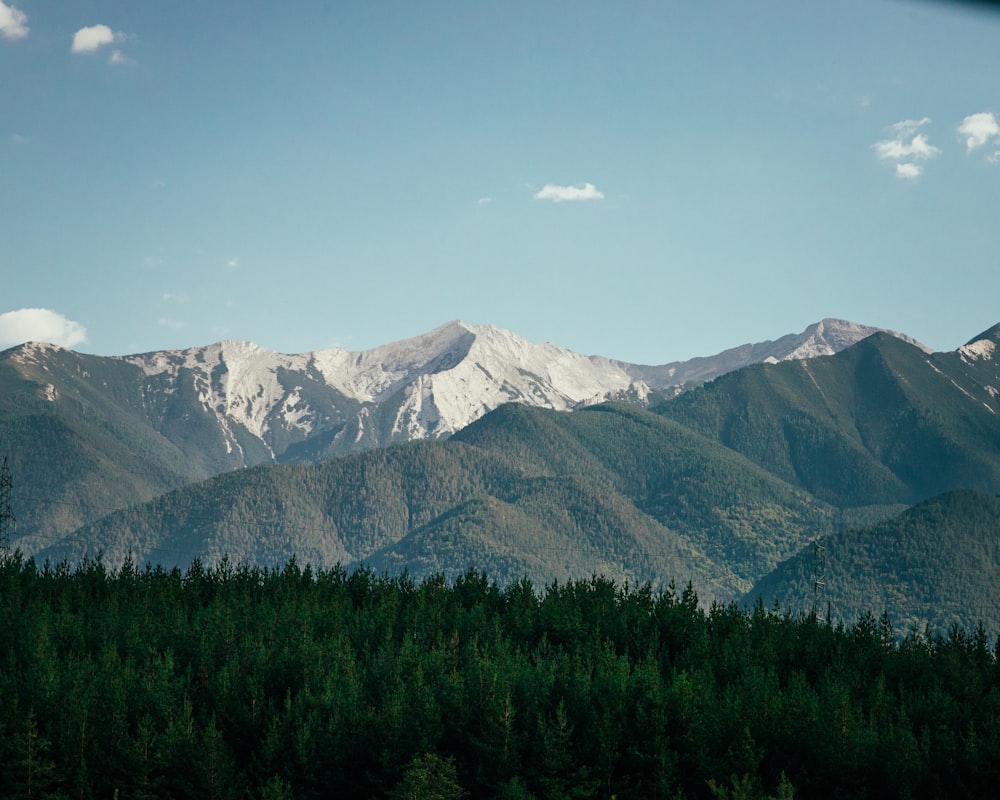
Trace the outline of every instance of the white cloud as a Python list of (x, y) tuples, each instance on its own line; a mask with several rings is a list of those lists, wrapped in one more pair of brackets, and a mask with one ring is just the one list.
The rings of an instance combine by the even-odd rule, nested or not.
[(227, 259), (226, 264), (227, 267), (232, 270), (237, 269), (239, 265), (239, 259), (235, 257), (230, 257), (232, 258)]
[(74, 35), (71, 48), (72, 53), (91, 53), (106, 45), (121, 39), (121, 34), (115, 32), (104, 23), (79, 29)]
[(158, 322), (160, 326), (173, 330), (182, 330), (188, 327), (188, 324), (184, 322), (169, 318), (160, 318)]
[(922, 174), (923, 168), (914, 162), (928, 160), (940, 154), (942, 150), (930, 144), (926, 135), (917, 131), (932, 120), (926, 117), (919, 120), (904, 120), (891, 126), (892, 138), (881, 140), (872, 145), (879, 160), (895, 162), (897, 178), (912, 179)]
[(493, 198), (488, 196), (485, 196), (478, 199), (478, 205), (486, 205), (491, 203)]
[(892, 160), (912, 157), (920, 159), (927, 159), (937, 155), (941, 152), (939, 148), (929, 144), (927, 137), (923, 134), (917, 134), (908, 142), (904, 139), (888, 140), (877, 142), (875, 146), (877, 154), (880, 159), (888, 159)]
[(0, 36), (10, 40), (17, 40), (28, 36), (29, 29), (25, 23), (27, 22), (27, 15), (15, 7), (6, 5), (2, 0), (0, 0)]
[(958, 135), (965, 137), (966, 145), (969, 152), (985, 145), (995, 139), (1000, 144), (1000, 124), (994, 114), (990, 112), (981, 112), (966, 116), (958, 128)]
[(591, 183), (585, 183), (583, 187), (567, 186), (548, 184), (534, 195), (534, 199), (550, 200), (554, 202), (604, 199), (604, 194)]
[(118, 49), (114, 49), (108, 59), (108, 63), (114, 65), (131, 65), (135, 63), (133, 59), (126, 56)]
[(6, 348), (30, 341), (46, 342), (70, 348), (86, 341), (86, 329), (80, 324), (65, 317), (57, 312), (48, 309), (34, 308), (24, 308), (0, 314), (0, 348)]

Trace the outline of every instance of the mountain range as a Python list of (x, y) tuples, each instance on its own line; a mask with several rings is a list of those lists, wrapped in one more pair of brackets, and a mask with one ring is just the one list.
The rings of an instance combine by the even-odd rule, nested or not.
[(533, 344), (506, 330), (453, 322), (421, 336), (358, 353), (336, 348), (298, 355), (280, 354), (247, 342), (223, 342), (204, 347), (119, 357), (98, 357), (34, 342), (0, 352), (0, 453), (8, 456), (16, 477), (14, 495), (23, 549), (34, 552), (34, 535), (50, 541), (114, 510), (228, 471), (270, 462), (303, 464), (414, 439), (445, 438), (507, 401), (563, 411), (613, 399), (646, 404), (749, 363), (795, 359), (836, 352), (878, 329), (837, 320), (825, 320), (777, 341), (743, 345), (713, 356), (655, 366), (635, 365), (596, 356), (583, 356), (552, 344)]
[[(704, 602), (768, 597), (800, 609), (809, 603), (807, 567), (813, 541), (869, 541), (874, 534), (889, 561), (905, 552), (932, 565), (945, 549), (980, 544), (979, 563), (1000, 567), (982, 536), (959, 536), (946, 525), (919, 524), (925, 547), (901, 549), (893, 537), (906, 536), (908, 507), (950, 492), (959, 499), (944, 508), (980, 506), (1000, 490), (999, 325), (951, 353), (931, 353), (908, 337), (827, 319), (798, 335), (689, 362), (647, 367), (574, 354), (553, 345), (533, 345), (499, 329), (451, 323), (422, 337), (359, 354), (338, 350), (288, 357), (245, 344), (225, 343), (204, 349), (105, 359), (39, 345), (25, 345), (0, 355), (0, 425), (17, 475), (31, 462), (38, 478), (14, 496), (34, 512), (15, 543), (38, 558), (75, 560), (100, 553), (113, 565), (127, 558), (171, 565), (228, 558), (277, 565), (291, 556), (318, 565), (365, 563), (379, 570), (455, 574), (472, 565), (505, 582), (526, 574), (539, 583), (599, 573), (629, 582), (690, 582)], [(899, 621), (948, 622), (916, 606), (899, 611)], [(968, 599), (940, 605), (974, 615), (980, 606)], [(848, 589), (853, 571), (841, 577), (842, 599), (872, 594)], [(894, 574), (935, 575), (931, 567), (908, 573), (897, 564)]]

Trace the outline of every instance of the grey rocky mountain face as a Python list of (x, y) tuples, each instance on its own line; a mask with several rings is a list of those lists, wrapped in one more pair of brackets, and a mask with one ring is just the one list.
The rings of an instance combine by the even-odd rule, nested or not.
[[(280, 354), (250, 343), (230, 341), (181, 351), (166, 351), (125, 357), (121, 360), (141, 368), (147, 377), (144, 394), (150, 407), (163, 406), (165, 396), (194, 393), (202, 412), (215, 422), (227, 449), (245, 463), (257, 463), (263, 452), (276, 461), (304, 462), (409, 440), (447, 437), (507, 401), (562, 411), (615, 399), (643, 403), (658, 395), (674, 393), (750, 364), (833, 355), (881, 329), (829, 318), (779, 340), (739, 346), (715, 355), (656, 366), (636, 365), (599, 356), (584, 356), (550, 343), (536, 344), (497, 327), (451, 322), (423, 335), (358, 353), (339, 348), (294, 355)], [(247, 440), (255, 444), (245, 453)]]

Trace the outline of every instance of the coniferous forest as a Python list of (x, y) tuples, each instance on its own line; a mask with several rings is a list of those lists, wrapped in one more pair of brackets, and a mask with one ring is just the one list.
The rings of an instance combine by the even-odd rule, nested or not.
[(539, 798), (913, 798), (994, 796), (1000, 773), (1000, 671), (986, 630), (895, 631), (886, 617), (863, 616), (849, 626), (775, 608), (717, 605), (704, 609), (691, 589), (658, 592), (601, 578), (537, 587), (524, 580), (500, 588), (483, 573), (469, 572), (452, 581), (335, 568), (317, 571), (290, 562), (280, 569), (195, 563), (185, 571), (126, 565), (112, 571), (99, 561), (52, 568), (14, 554), (0, 561), (0, 792), (5, 798)]

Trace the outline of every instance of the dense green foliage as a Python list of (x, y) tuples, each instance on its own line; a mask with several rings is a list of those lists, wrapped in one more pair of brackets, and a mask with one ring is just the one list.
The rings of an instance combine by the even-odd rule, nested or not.
[[(771, 365), (756, 365), (724, 376), (659, 406), (657, 412), (732, 449), (786, 481), (809, 491), (819, 499), (840, 507), (916, 502), (956, 488), (995, 492), (1000, 486), (1000, 419), (996, 388), (1000, 383), (1000, 366), (995, 358), (970, 356), (964, 352), (931, 354), (887, 334), (877, 334), (831, 357)], [(999, 334), (996, 329), (983, 334), (988, 353), (993, 353)]]
[(274, 566), (293, 556), (317, 565), (370, 563), (380, 570), (408, 567), (418, 577), (442, 571), (452, 578), (470, 566), (489, 570), (501, 584), (528, 573), (537, 583), (601, 574), (621, 580), (660, 582), (665, 574), (693, 584), (702, 598), (728, 600), (749, 589), (754, 581), (801, 548), (808, 536), (831, 525), (830, 509), (722, 446), (646, 410), (618, 405), (602, 406), (569, 414), (512, 405), (496, 410), (448, 441), (412, 443), (358, 454), (317, 465), (294, 467), (275, 465), (233, 472), (108, 516), (38, 554), (55, 562), (104, 553), (110, 563), (119, 563), (131, 554), (136, 560), (186, 567), (195, 557), (210, 565), (227, 554), (234, 560)]
[(0, 781), (4, 797), (393, 798), (754, 798), (770, 796), (822, 798), (987, 797), (994, 793), (1000, 773), (1000, 673), (985, 632), (954, 628), (947, 638), (913, 633), (899, 640), (889, 624), (867, 615), (851, 626), (828, 626), (811, 617), (723, 604), (704, 610), (691, 590), (654, 592), (647, 585), (630, 588), (602, 578), (550, 585), (539, 593), (525, 579), (500, 589), (482, 573), (469, 572), (454, 580), (379, 576), (368, 570), (235, 567), (136, 570), (130, 563), (110, 574), (100, 562), (53, 569), (14, 557), (0, 561)]
[[(1000, 596), (997, 592), (996, 576), (1000, 571), (1000, 497), (967, 491), (942, 494), (877, 524), (839, 532), (825, 538), (824, 588), (820, 605), (829, 606), (835, 618), (854, 619), (867, 608), (883, 609), (899, 629), (930, 627), (944, 632), (954, 623), (968, 629), (981, 621), (993, 628), (1000, 626)], [(808, 548), (760, 580), (748, 595), (751, 602), (759, 596), (767, 606), (774, 602), (799, 607), (812, 595), (817, 561), (812, 548)]]
[[(14, 496), (20, 532), (45, 537), (66, 533), (113, 510), (240, 466), (242, 462), (227, 452), (221, 434), (197, 414), (187, 413), (199, 404), (195, 389), (160, 395), (143, 390), (151, 380), (139, 368), (116, 359), (85, 355), (52, 347), (43, 356), (13, 359), (9, 350), (0, 357), (0, 443), (15, 475)], [(150, 398), (159, 397), (153, 407)]]

